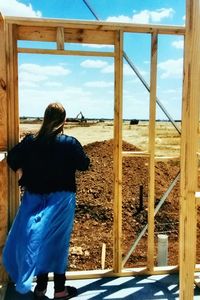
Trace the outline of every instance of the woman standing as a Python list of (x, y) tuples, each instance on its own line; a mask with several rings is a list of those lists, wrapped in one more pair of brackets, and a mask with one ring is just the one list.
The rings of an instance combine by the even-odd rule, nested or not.
[(3, 260), (5, 267), (11, 278), (15, 282), (17, 292), (24, 293), (30, 291), (33, 277), (37, 275), (37, 284), (34, 291), (35, 299), (45, 299), (49, 272), (54, 272), (54, 299), (66, 300), (77, 295), (77, 290), (73, 287), (65, 286), (65, 276), (71, 232), (73, 227), (75, 207), (75, 194), (76, 190), (75, 175), (76, 170), (87, 170), (90, 162), (80, 143), (73, 137), (63, 134), (63, 129), (66, 118), (66, 111), (60, 103), (52, 103), (46, 108), (42, 126), (36, 135), (28, 135), (8, 153), (7, 161), (10, 168), (15, 171), (21, 170), (22, 174), (18, 184), (24, 189), (24, 192), (19, 210), (8, 236), (3, 253)]

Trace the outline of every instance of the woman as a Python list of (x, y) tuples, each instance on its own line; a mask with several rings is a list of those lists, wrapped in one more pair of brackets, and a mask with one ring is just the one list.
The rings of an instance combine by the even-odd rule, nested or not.
[(77, 290), (73, 287), (65, 286), (65, 276), (71, 231), (73, 226), (75, 207), (75, 194), (76, 190), (75, 175), (76, 170), (87, 170), (89, 165), (89, 159), (84, 152), (82, 147), (78, 141), (73, 137), (63, 134), (63, 129), (66, 118), (66, 112), (62, 105), (58, 103), (52, 103), (46, 108), (42, 126), (36, 135), (28, 135), (8, 153), (7, 161), (10, 168), (15, 171), (21, 170), (22, 175), (18, 183), (24, 190), (20, 207), (7, 239), (3, 254), (3, 260), (5, 267), (11, 278), (16, 284), (16, 290), (21, 293), (30, 292), (33, 276), (37, 276), (37, 284), (34, 291), (35, 299), (45, 299), (49, 272), (54, 272), (54, 299), (66, 300), (77, 295)]

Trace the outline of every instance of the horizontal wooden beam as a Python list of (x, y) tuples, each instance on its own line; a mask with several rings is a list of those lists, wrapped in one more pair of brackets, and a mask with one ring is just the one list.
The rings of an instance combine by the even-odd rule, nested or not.
[(172, 160), (179, 161), (180, 160), (180, 156), (155, 156), (155, 160), (158, 161)]
[[(112, 277), (122, 277), (138, 275), (156, 275), (169, 274), (178, 272), (178, 266), (165, 266), (163, 267), (154, 267), (153, 271), (151, 272), (146, 268), (148, 267), (125, 268), (119, 273), (114, 273), (112, 269), (98, 270), (78, 271), (70, 271), (66, 272), (66, 274), (67, 280), (72, 279), (86, 279)], [(51, 272), (49, 275), (49, 281), (53, 280), (53, 275)]]
[(62, 27), (62, 33), (64, 42), (71, 43), (78, 43), (95, 44), (99, 44), (114, 45), (114, 31), (104, 30), (98, 30), (98, 28), (91, 29), (83, 28), (85, 27), (79, 28), (64, 28), (64, 26), (60, 27), (40, 26), (36, 23), (34, 27), (31, 22), (29, 26), (19, 25), (17, 31), (17, 39), (19, 40), (40, 41), (53, 42), (57, 42), (57, 38), (58, 30)]
[(174, 26), (160, 25), (140, 24), (126, 23), (110, 22), (88, 21), (71, 20), (61, 19), (56, 19), (34, 18), (14, 17), (10, 17), (6, 16), (5, 19), (7, 23), (11, 23), (13, 24), (26, 26), (57, 27), (87, 29), (97, 30), (100, 31), (105, 30), (109, 30), (116, 31), (121, 30), (124, 32), (148, 33), (166, 34), (185, 35), (185, 26)]
[(65, 55), (84, 56), (93, 56), (110, 57), (114, 57), (114, 53), (112, 52), (104, 52), (86, 51), (81, 51), (69, 50), (45, 49), (27, 48), (18, 48), (18, 53), (36, 54), (40, 54), (59, 55)]
[(123, 151), (122, 153), (123, 157), (149, 157), (150, 155), (151, 154), (147, 152), (137, 151)]
[[(122, 153), (123, 157), (144, 157), (148, 158), (150, 157), (150, 153), (143, 151), (145, 152), (139, 151), (123, 151)], [(180, 156), (154, 156), (155, 160), (159, 161), (170, 160), (180, 160)]]

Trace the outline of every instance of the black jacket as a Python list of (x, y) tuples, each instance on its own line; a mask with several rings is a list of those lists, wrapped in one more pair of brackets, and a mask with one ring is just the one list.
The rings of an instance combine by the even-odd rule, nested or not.
[(87, 170), (90, 162), (81, 145), (78, 140), (73, 137), (62, 134), (52, 138), (46, 139), (35, 139), (33, 135), (28, 135), (12, 149), (8, 152), (7, 162), (10, 167), (15, 171), (21, 168), (24, 173), (19, 181), (19, 185), (26, 188), (29, 192), (42, 194), (60, 191), (70, 191), (75, 192), (76, 190), (75, 174), (76, 170)]

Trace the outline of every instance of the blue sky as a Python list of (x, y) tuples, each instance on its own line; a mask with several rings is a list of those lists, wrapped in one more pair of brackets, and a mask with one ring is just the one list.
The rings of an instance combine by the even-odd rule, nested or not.
[[(19, 100), (21, 116), (42, 116), (46, 105), (53, 101), (59, 101), (65, 105), (69, 117), (74, 117), (81, 111), (88, 118), (113, 118), (114, 94), (113, 58), (69, 56), (19, 54)], [(180, 0), (86, 0), (101, 21), (172, 25), (179, 25), (184, 26), (185, 20), (185, 1)], [(157, 96), (169, 113), (175, 119), (181, 119), (182, 79), (183, 53), (183, 38), (179, 36), (161, 35), (159, 39)], [(53, 0), (49, 1), (43, 0), (0, 0), (0, 10), (3, 15), (50, 18), (76, 19), (81, 20), (96, 20), (82, 0)], [(149, 113), (149, 94), (124, 60), (123, 101), (123, 118), (130, 118), (148, 119)], [(150, 34), (130, 34), (126, 33), (124, 37), (124, 50), (149, 85), (150, 63)], [(97, 45), (73, 45), (66, 45), (66, 49), (74, 49), (105, 51), (113, 50), (107, 46), (98, 49)], [(20, 42), (19, 47), (40, 47), (55, 48), (55, 44), (51, 43), (47, 45), (36, 43)], [(166, 118), (158, 107), (157, 112), (157, 119)]]

